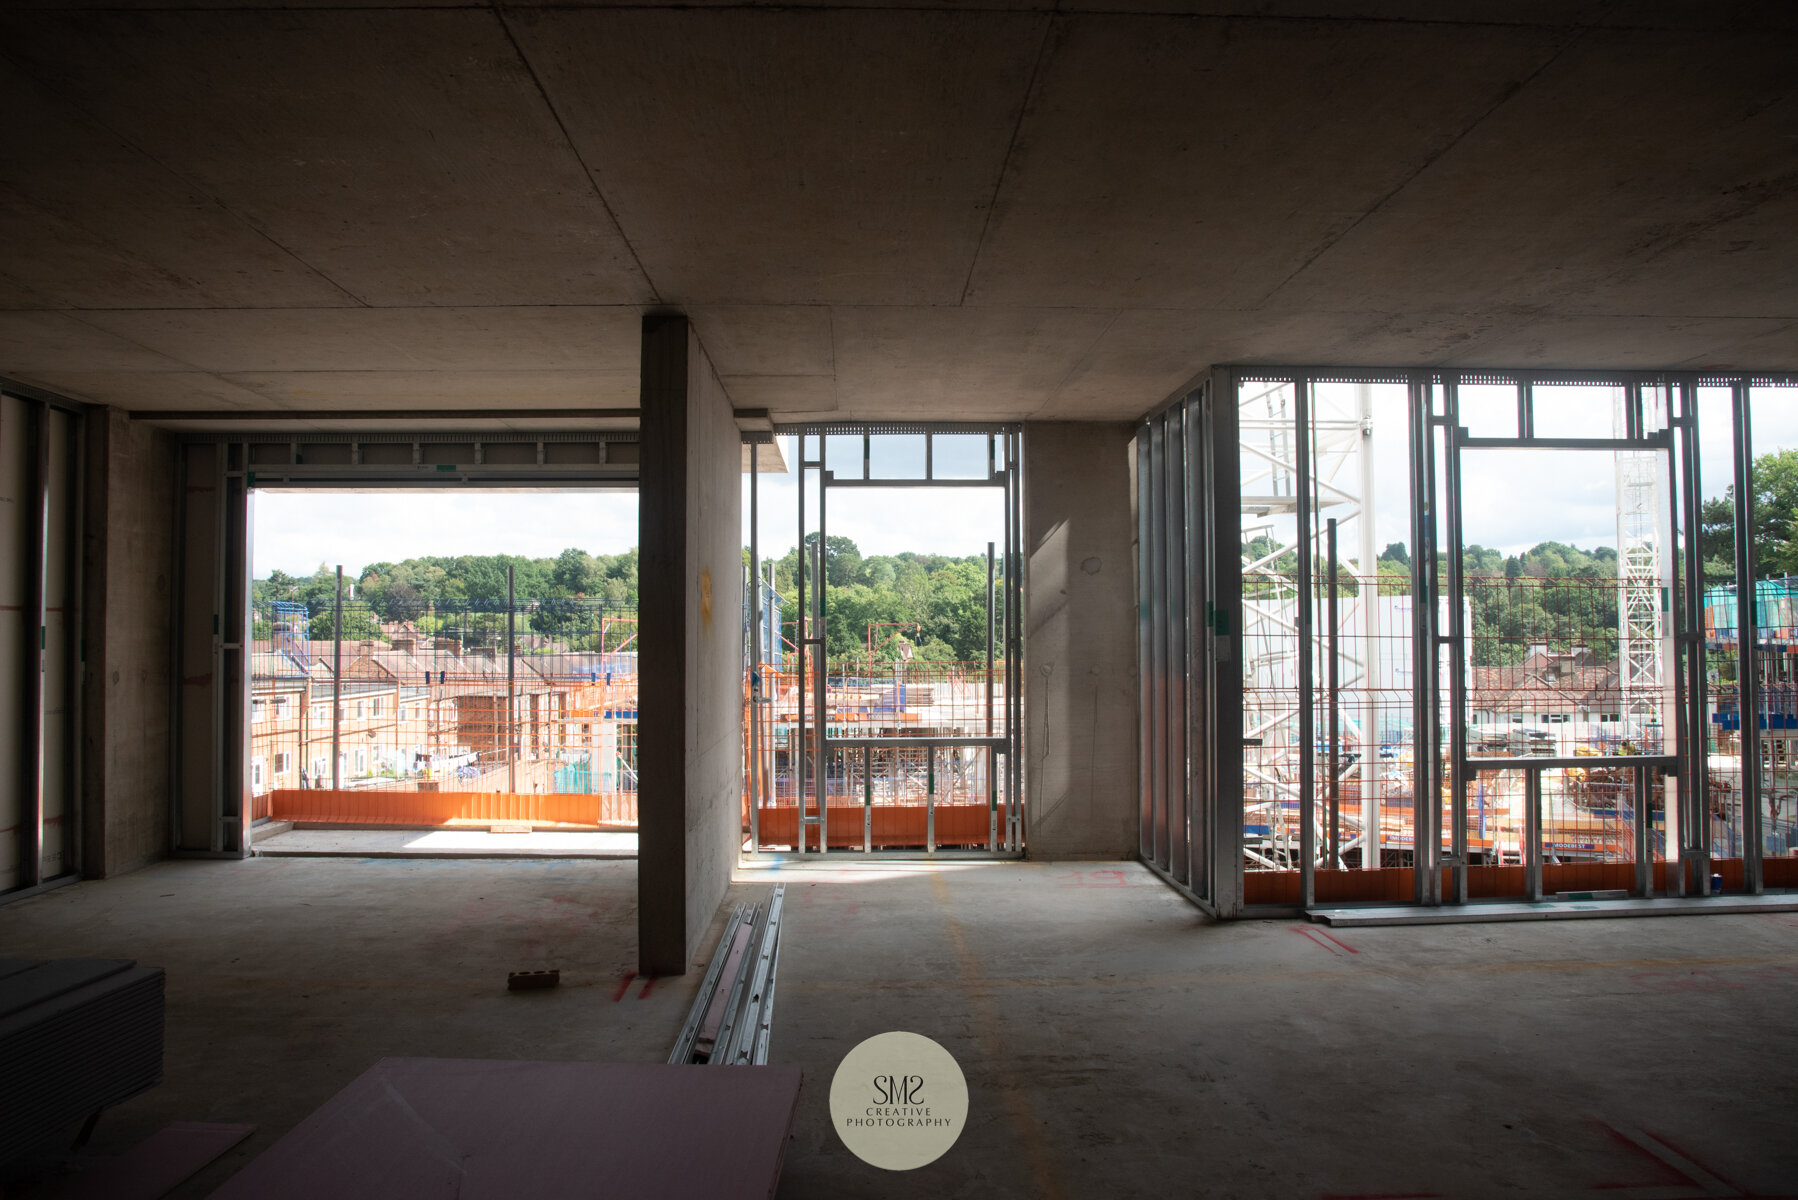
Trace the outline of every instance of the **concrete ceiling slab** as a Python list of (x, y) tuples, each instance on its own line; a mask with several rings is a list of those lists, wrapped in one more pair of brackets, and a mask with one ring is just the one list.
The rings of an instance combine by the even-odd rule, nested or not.
[(228, 209), (360, 301), (370, 304), (640, 303), (653, 298), (625, 244), (494, 12), (490, 10), (310, 12), (11, 14), (0, 20), (0, 40), (28, 73)]
[(1115, 313), (1096, 310), (1054, 309), (846, 308), (835, 310), (838, 409), (845, 418), (904, 414), (935, 419), (1015, 419), (1033, 415), (1076, 369), (1113, 320)]
[(196, 186), (18, 72), (0, 72), (0, 107), (8, 115), (0, 124), (0, 244), (7, 248), (4, 271), (59, 307), (291, 305), (353, 305), (354, 300)]
[(60, 312), (10, 311), (0, 313), (0, 373), (82, 370), (156, 372), (191, 370), (188, 364), (137, 345), (128, 339), (91, 326), (77, 316)]
[(205, 373), (178, 371), (149, 373), (70, 370), (19, 373), (20, 380), (78, 400), (139, 411), (172, 410), (265, 410), (274, 406), (268, 397)]
[(818, 306), (694, 306), (688, 312), (719, 375), (830, 376), (834, 371), (834, 345), (830, 309)]
[(634, 377), (638, 374), (640, 316), (637, 307), (568, 307), (131, 311), (82, 314), (87, 323), (211, 372), (385, 371), (586, 371)]
[(634, 363), (629, 373), (578, 371), (397, 371), (236, 372), (221, 376), (228, 382), (264, 396), (276, 406), (315, 409), (344, 409), (468, 408), (502, 414), (505, 408), (586, 407), (636, 407), (641, 379)]
[(1431, 162), (1552, 55), (1564, 32), (1496, 27), (1473, 39), (1451, 26), (1075, 18), (1057, 24), (969, 289), (969, 303), (1221, 308), (1256, 305)]
[(995, 12), (542, 10), (509, 16), (523, 48), (664, 300), (685, 304), (959, 304), (1048, 18)]
[[(1379, 305), (1400, 294), (1419, 307), (1469, 306), (1534, 316), (1547, 312), (1798, 317), (1798, 246), (1790, 235), (1798, 196), (1798, 96), (1791, 87), (1791, 40), (1714, 36), (1698, 52), (1686, 35), (1623, 31), (1582, 36), (1439, 159), (1287, 284), (1270, 302), (1282, 307)], [(1738, 241), (1745, 254), (1732, 258), (1728, 247)], [(1784, 219), (1783, 236), (1768, 231)]]
[(640, 313), (665, 306), (689, 312), (734, 403), (778, 418), (1130, 418), (1217, 362), (1282, 364), (1798, 367), (1798, 94), (1789, 83), (1798, 5), (1582, 0), (1075, 0), (1001, 0), (981, 8), (850, 2), (400, 5), (335, 0), (20, 0), (0, 18), (0, 374), (132, 409), (457, 409), (494, 421), (508, 408), (635, 407)]
[[(1376, 365), (1390, 363), (1435, 364), (1492, 327), (1492, 321), (1462, 314), (1345, 312), (1331, 313), (1159, 310), (1122, 313), (1038, 415), (1049, 417), (1085, 418), (1089, 413), (1123, 420), (1142, 413), (1135, 399), (1147, 393), (1166, 399), (1214, 364), (1301, 365)], [(1319, 357), (1295, 357), (1295, 346)]]

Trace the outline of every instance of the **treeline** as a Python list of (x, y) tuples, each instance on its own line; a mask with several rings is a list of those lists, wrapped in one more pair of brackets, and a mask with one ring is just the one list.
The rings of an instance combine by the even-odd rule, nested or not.
[[(1530, 642), (1544, 642), (1559, 652), (1583, 642), (1601, 662), (1616, 657), (1618, 630), (1618, 553), (1609, 545), (1587, 549), (1548, 540), (1514, 556), (1476, 544), (1465, 548), (1462, 561), (1475, 666), (1514, 665), (1524, 659)], [(1410, 594), (1412, 562), (1404, 543), (1389, 543), (1376, 562), (1377, 590), (1383, 596)], [(1265, 560), (1278, 547), (1264, 535), (1243, 543), (1244, 564)], [(1353, 563), (1339, 565), (1338, 595), (1354, 595), (1360, 590)], [(1245, 597), (1270, 597), (1278, 587), (1272, 580), (1244, 579)], [(1268, 566), (1275, 574), (1291, 577), (1297, 570), (1296, 552), (1286, 551)], [(1445, 570), (1439, 566), (1438, 585), (1446, 588)], [(1318, 563), (1318, 576), (1324, 578), (1325, 565)]]
[[(506, 567), (513, 568), (513, 595), (519, 603), (552, 601), (532, 614), (526, 626), (533, 632), (570, 638), (578, 633), (582, 648), (601, 648), (585, 626), (592, 623), (586, 611), (575, 612), (577, 605), (555, 605), (554, 600), (595, 601), (609, 611), (634, 613), (638, 602), (638, 551), (634, 548), (619, 555), (594, 555), (573, 547), (550, 559), (503, 555), (425, 556), (394, 562), (377, 562), (345, 574), (344, 638), (357, 639), (377, 637), (379, 622), (408, 621), (423, 634), (435, 635), (453, 632), (467, 645), (492, 645), (504, 626), (503, 617), (459, 612), (452, 616), (432, 611), (439, 602), (449, 609), (503, 608), (507, 593)], [(279, 570), (252, 582), (252, 604), (256, 617), (256, 638), (272, 636), (269, 601), (305, 603), (309, 614), (306, 636), (322, 640), (333, 637), (334, 569), (322, 563), (311, 576), (293, 576)]]
[[(986, 556), (957, 557), (909, 552), (864, 557), (852, 538), (830, 535), (824, 541), (826, 651), (830, 658), (866, 658), (871, 641), (875, 660), (888, 663), (900, 657), (902, 643), (910, 646), (915, 660), (981, 662), (986, 654)], [(791, 643), (796, 639), (799, 555), (796, 547), (773, 562), (775, 587), (782, 597), (783, 636)], [(1003, 618), (1002, 589), (995, 589), (995, 641)], [(814, 548), (818, 536), (812, 533), (805, 544)]]
[[(602, 602), (607, 611), (634, 611), (638, 603), (638, 550), (608, 557), (571, 548), (553, 558), (489, 555), (409, 558), (399, 562), (376, 562), (347, 574), (343, 637), (354, 639), (377, 637), (379, 622), (407, 621), (424, 634), (454, 634), (466, 644), (492, 644), (504, 620), (494, 614), (434, 612), (433, 602), (484, 602), (504, 607), (507, 565), (514, 570), (514, 597), (520, 602), (538, 602), (527, 623), (530, 631), (554, 636), (575, 648), (587, 648), (594, 637), (590, 615), (553, 602), (570, 598)], [(864, 558), (851, 538), (832, 536), (825, 543), (827, 653), (833, 658), (865, 656), (871, 635), (876, 659), (887, 663), (899, 657), (902, 642), (922, 661), (977, 661), (984, 658), (986, 642), (985, 556), (956, 557), (912, 553)], [(333, 629), (334, 570), (323, 564), (309, 577), (275, 571), (252, 583), (259, 639), (272, 635), (269, 601), (293, 601), (308, 605), (308, 637), (330, 639)], [(789, 644), (797, 639), (799, 554), (795, 548), (773, 563), (776, 588), (782, 598), (783, 637)], [(483, 604), (447, 604), (462, 610)]]

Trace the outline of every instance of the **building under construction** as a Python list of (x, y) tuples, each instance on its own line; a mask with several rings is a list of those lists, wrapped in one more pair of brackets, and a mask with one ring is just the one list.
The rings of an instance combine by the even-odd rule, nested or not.
[[(998, 1197), (1760, 1197), (1798, 1195), (1798, 1100), (1781, 1065), (1798, 1053), (1798, 861), (1792, 845), (1791, 499), (1798, 455), (1798, 6), (1762, 0), (1134, 0), (892, 3), (887, 0), (16, 0), (0, 7), (0, 1182), (7, 1197)], [(403, 493), (440, 503), (419, 529), (467, 540), (517, 493), (635, 502), (635, 612), (604, 613), (519, 595), (460, 611), (261, 613), (251, 566), (270, 497)], [(957, 533), (956, 663), (905, 661), (868, 626), (947, 617), (873, 609), (827, 558), (860, 525)], [(966, 1096), (966, 1121), (923, 1163), (855, 1147), (879, 1081), (927, 1107)], [(600, 523), (573, 501), (527, 530), (564, 547), (596, 544)], [(894, 1032), (934, 1041), (928, 1069), (863, 1067)], [(358, 516), (303, 531), (351, 554)]]

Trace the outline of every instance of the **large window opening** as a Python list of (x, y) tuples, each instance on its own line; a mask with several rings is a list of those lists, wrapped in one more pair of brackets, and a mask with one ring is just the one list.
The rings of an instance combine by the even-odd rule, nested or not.
[(747, 615), (745, 847), (749, 852), (937, 852), (1017, 853), (1022, 847), (1019, 669), (1021, 583), (1017, 431), (1011, 427), (847, 425), (798, 427), (780, 434), (791, 475), (752, 475), (746, 486), (748, 595), (759, 597)]
[(579, 832), (635, 830), (637, 819), (637, 511), (634, 491), (520, 492), (488, 490), (355, 492), (269, 489), (253, 495), (249, 750), (252, 817), (305, 823), (489, 830), (496, 826)]

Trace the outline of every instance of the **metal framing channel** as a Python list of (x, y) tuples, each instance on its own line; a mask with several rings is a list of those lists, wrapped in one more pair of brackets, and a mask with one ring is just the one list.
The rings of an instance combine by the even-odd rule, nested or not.
[(1541, 778), (1540, 770), (1526, 769), (1524, 773), (1526, 837), (1528, 841), (1528, 851), (1525, 856), (1526, 899), (1533, 903), (1543, 900)]
[(827, 587), (827, 501), (829, 482), (827, 439), (820, 434), (818, 469), (819, 482), (817, 540), (811, 557), (814, 585), (812, 599), (815, 623), (817, 652), (813, 661), (814, 695), (814, 746), (813, 769), (817, 814), (818, 853), (828, 854), (828, 792), (829, 770), (827, 689), (828, 685), (828, 657), (825, 595)]
[(1472, 776), (1467, 766), (1466, 718), (1467, 704), (1467, 652), (1463, 600), (1465, 588), (1464, 567), (1465, 546), (1461, 490), (1462, 472), (1458, 383), (1445, 385), (1444, 405), (1448, 436), (1444, 466), (1444, 495), (1447, 536), (1451, 549), (1446, 563), (1449, 595), (1448, 612), (1450, 747), (1451, 841), (1449, 859), (1454, 903), (1465, 904), (1468, 898), (1467, 798)]
[(1413, 710), (1413, 827), (1414, 899), (1421, 905), (1441, 904), (1440, 861), (1439, 641), (1437, 637), (1435, 435), (1438, 422), (1433, 415), (1432, 385), (1427, 375), (1412, 375), (1410, 382), (1410, 458), (1412, 506)]
[(751, 610), (750, 625), (751, 674), (747, 697), (749, 716), (748, 772), (750, 848), (759, 847), (759, 812), (762, 802), (760, 731), (761, 727), (761, 696), (764, 690), (762, 643), (763, 602), (759, 548), (759, 447), (749, 443), (750, 477), (750, 566), (746, 592)]
[(1702, 611), (1702, 549), (1695, 535), (1700, 526), (1701, 466), (1696, 388), (1687, 383), (1679, 384), (1679, 418), (1683, 423), (1681, 442), (1684, 520), (1684, 600), (1687, 614), (1681, 626), (1685, 692), (1682, 714), (1687, 731), (1679, 744), (1682, 760), (1679, 772), (1679, 795), (1666, 805), (1673, 826), (1664, 842), (1668, 893), (1677, 896), (1685, 895), (1687, 850), (1697, 829), (1708, 828), (1708, 821), (1694, 825), (1689, 815), (1701, 810), (1706, 782), (1709, 733), (1706, 658)]
[(1299, 794), (1301, 907), (1311, 907), (1315, 901), (1316, 820), (1315, 737), (1315, 607), (1317, 586), (1313, 540), (1315, 507), (1313, 502), (1311, 380), (1303, 374), (1294, 376), (1295, 417), (1296, 501), (1297, 601), (1295, 611), (1298, 657), (1297, 665), (1299, 762)]
[(1204, 859), (1210, 843), (1207, 833), (1211, 822), (1208, 802), (1212, 790), (1207, 786), (1204, 717), (1207, 707), (1202, 655), (1207, 632), (1196, 624), (1197, 600), (1202, 591), (1204, 534), (1201, 479), (1204, 450), (1202, 429), (1205, 413), (1203, 388), (1181, 399), (1185, 453), (1179, 493), (1184, 535), (1183, 558), (1184, 562), (1182, 619), (1185, 651), (1183, 665), (1185, 704), (1186, 781), (1183, 830), (1186, 850), (1181, 878), (1192, 892), (1207, 892), (1208, 873)]
[(1168, 842), (1167, 826), (1169, 777), (1168, 734), (1168, 699), (1166, 551), (1166, 415), (1154, 420), (1150, 432), (1150, 576), (1149, 601), (1151, 650), (1149, 662), (1151, 741), (1154, 747), (1150, 763), (1151, 860), (1166, 869)]
[(1023, 670), (1023, 524), (1022, 433), (1015, 429), (1006, 433), (1006, 507), (1011, 546), (1006, 580), (1005, 607), (1008, 620), (1007, 661), (1009, 718), (1007, 724), (1007, 758), (1009, 766), (1008, 816), (1009, 822), (1007, 850), (1013, 853), (1022, 853), (1025, 834), (1024, 766), (1021, 753), (1024, 729)]
[(1138, 729), (1139, 753), (1138, 804), (1139, 856), (1145, 861), (1154, 862), (1152, 762), (1157, 752), (1151, 716), (1153, 704), (1153, 613), (1156, 595), (1152, 584), (1153, 545), (1152, 430), (1155, 418), (1150, 418), (1139, 427), (1136, 442), (1136, 562), (1138, 613)]
[[(1734, 444), (1736, 598), (1737, 602), (1738, 702), (1739, 706), (1744, 884), (1750, 895), (1763, 893), (1761, 798), (1761, 712), (1757, 654), (1759, 636), (1753, 538), (1755, 493), (1752, 476), (1752, 425), (1747, 383), (1738, 379), (1731, 386)], [(1708, 872), (1700, 881), (1708, 882)]]
[(736, 930), (743, 921), (750, 906), (744, 902), (735, 906), (721, 934), (693, 1003), (668, 1060), (669, 1065), (685, 1065), (690, 1064), (697, 1033), (716, 990), (723, 966)]
[(30, 414), (32, 514), (29, 537), (29, 551), (32, 575), (29, 585), (29, 618), (23, 623), (27, 644), (22, 660), (28, 672), (22, 742), (23, 758), (20, 885), (33, 888), (43, 882), (44, 779), (45, 691), (44, 671), (46, 658), (49, 484), (49, 405), (43, 402), (22, 401)]
[(1186, 516), (1183, 502), (1186, 465), (1185, 408), (1181, 403), (1169, 411), (1166, 482), (1167, 611), (1168, 717), (1168, 845), (1167, 868), (1182, 883), (1190, 879), (1186, 829), (1188, 818), (1187, 704), (1190, 681), (1188, 668), (1186, 626)]
[(1238, 450), (1237, 373), (1226, 367), (1213, 373), (1207, 401), (1206, 442), (1211, 464), (1207, 509), (1209, 593), (1212, 607), (1207, 688), (1210, 704), (1207, 744), (1215, 748), (1211, 754), (1209, 810), (1215, 815), (1210, 841), (1211, 860), (1208, 898), (1218, 916), (1235, 917), (1243, 913), (1244, 879), (1243, 843), (1244, 835), (1242, 760), (1244, 738), (1243, 681), (1238, 659), (1242, 605), (1240, 515), (1241, 465)]

